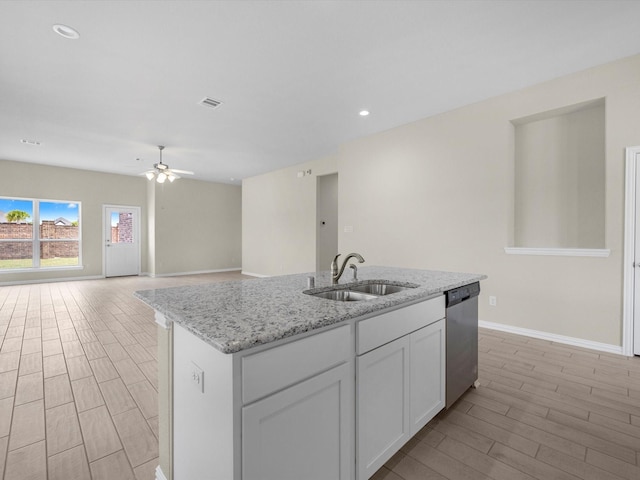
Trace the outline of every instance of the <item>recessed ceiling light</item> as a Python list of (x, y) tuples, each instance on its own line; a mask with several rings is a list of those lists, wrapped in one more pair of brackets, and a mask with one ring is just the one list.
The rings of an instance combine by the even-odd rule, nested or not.
[(70, 39), (78, 39), (80, 36), (78, 31), (71, 27), (64, 25), (60, 24), (56, 24), (52, 26), (54, 31), (55, 32), (65, 38)]
[(359, 115), (362, 116), (367, 116), (371, 113), (367, 110), (363, 110), (359, 112)]
[(38, 146), (42, 144), (39, 141), (27, 139), (21, 139), (21, 143), (29, 145)]

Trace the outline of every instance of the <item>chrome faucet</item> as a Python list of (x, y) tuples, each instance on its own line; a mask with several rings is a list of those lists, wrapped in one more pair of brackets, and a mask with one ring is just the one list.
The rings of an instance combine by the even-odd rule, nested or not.
[(356, 253), (349, 253), (344, 260), (341, 267), (338, 268), (337, 258), (342, 254), (337, 254), (331, 264), (331, 270), (332, 284), (337, 284), (340, 278), (343, 273), (347, 263), (349, 259), (355, 257), (359, 263), (364, 263), (364, 258), (360, 254)]
[(349, 268), (353, 270), (353, 282), (357, 282), (358, 278), (357, 277), (357, 267), (355, 264), (351, 264), (350, 263)]

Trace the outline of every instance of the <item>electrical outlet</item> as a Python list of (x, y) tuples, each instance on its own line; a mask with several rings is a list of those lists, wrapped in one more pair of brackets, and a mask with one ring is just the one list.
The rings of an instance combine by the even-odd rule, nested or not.
[(195, 364), (196, 363), (191, 362), (191, 379), (193, 383), (198, 389), (202, 393), (204, 393), (204, 373), (202, 369)]
[(489, 296), (489, 305), (492, 306), (497, 306), (497, 297), (495, 296)]

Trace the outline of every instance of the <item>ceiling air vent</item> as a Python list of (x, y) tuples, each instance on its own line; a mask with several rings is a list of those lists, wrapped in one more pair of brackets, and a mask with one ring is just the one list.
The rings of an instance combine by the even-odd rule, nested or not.
[(222, 103), (221, 101), (213, 99), (214, 98), (205, 97), (198, 103), (203, 106), (207, 107), (215, 109), (215, 108), (219, 107)]

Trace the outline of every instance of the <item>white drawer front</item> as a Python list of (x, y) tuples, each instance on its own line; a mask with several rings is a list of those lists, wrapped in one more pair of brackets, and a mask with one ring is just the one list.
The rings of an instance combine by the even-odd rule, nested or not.
[(265, 396), (341, 364), (349, 360), (353, 354), (351, 343), (350, 325), (345, 325), (337, 328), (246, 357), (242, 358), (242, 390), (243, 404), (247, 404)]
[(445, 317), (445, 296), (441, 295), (435, 298), (361, 321), (357, 325), (357, 340), (356, 353), (360, 355), (400, 337), (410, 333)]

